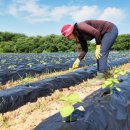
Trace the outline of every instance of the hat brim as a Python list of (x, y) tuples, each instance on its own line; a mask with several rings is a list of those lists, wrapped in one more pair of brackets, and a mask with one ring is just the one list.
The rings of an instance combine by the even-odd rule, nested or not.
[(66, 37), (67, 37), (73, 33), (74, 27), (75, 26), (71, 26), (70, 30), (64, 34), (62, 34)]

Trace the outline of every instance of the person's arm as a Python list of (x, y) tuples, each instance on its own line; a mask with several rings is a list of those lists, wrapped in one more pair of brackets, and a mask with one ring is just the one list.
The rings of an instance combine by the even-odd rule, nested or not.
[(91, 35), (95, 38), (96, 42), (96, 49), (95, 53), (96, 59), (98, 59), (103, 55), (100, 53), (101, 49), (101, 34), (98, 30), (84, 22), (82, 22), (78, 24), (79, 29), (86, 33), (86, 34), (90, 34)]
[(96, 45), (100, 45), (101, 43), (101, 34), (98, 30), (84, 22), (82, 22), (78, 24), (78, 28), (87, 34), (88, 34), (92, 35), (95, 39), (96, 41)]
[(80, 43), (82, 51), (80, 53), (78, 57), (75, 61), (72, 66), (72, 69), (75, 69), (79, 67), (80, 62), (85, 56), (88, 50), (87, 42), (84, 40), (80, 40)]
[(82, 51), (80, 53), (78, 57), (80, 61), (83, 59), (88, 51), (88, 48), (87, 41), (84, 40), (80, 40), (79, 42), (81, 46)]

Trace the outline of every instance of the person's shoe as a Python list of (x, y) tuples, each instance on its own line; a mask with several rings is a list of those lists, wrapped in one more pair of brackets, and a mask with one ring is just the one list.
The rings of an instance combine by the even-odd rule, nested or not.
[(97, 76), (95, 78), (91, 79), (87, 82), (89, 82), (89, 84), (94, 85), (102, 85), (104, 83), (105, 79), (105, 75), (106, 74), (97, 72)]
[(101, 73), (97, 72), (96, 80), (97, 79), (99, 79), (100, 80), (105, 78), (105, 74), (103, 73)]
[(95, 81), (95, 85), (102, 85), (104, 83), (105, 79), (105, 75), (106, 74), (97, 72), (97, 75)]

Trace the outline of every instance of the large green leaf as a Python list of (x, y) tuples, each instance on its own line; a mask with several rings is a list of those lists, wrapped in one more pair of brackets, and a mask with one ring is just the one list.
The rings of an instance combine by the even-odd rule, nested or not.
[(60, 109), (60, 113), (63, 118), (68, 116), (71, 115), (74, 110), (74, 107), (70, 105), (66, 105), (68, 106), (64, 106), (64, 107)]
[(102, 86), (103, 90), (105, 88), (112, 88), (113, 87), (113, 83), (118, 83), (120, 82), (116, 79), (115, 79), (110, 78), (106, 80)]
[(81, 102), (81, 100), (78, 94), (77, 93), (73, 93), (67, 96), (63, 96), (59, 99), (62, 101), (66, 101), (67, 103), (71, 103), (71, 104), (79, 102)]
[(113, 83), (114, 82), (118, 84), (119, 83), (118, 79), (113, 79)]
[(102, 86), (103, 89), (107, 87), (104, 83)]
[(110, 80), (108, 80), (103, 83), (107, 86), (108, 86), (112, 84), (112, 81)]
[(76, 93), (72, 93), (72, 94), (68, 96), (68, 102), (73, 103), (81, 102), (81, 100), (78, 94)]

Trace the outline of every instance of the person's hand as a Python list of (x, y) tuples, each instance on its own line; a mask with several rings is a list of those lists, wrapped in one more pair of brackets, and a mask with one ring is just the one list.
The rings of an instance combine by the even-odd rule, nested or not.
[(72, 69), (75, 69), (79, 67), (79, 66), (80, 61), (78, 57), (73, 64)]
[(96, 59), (101, 59), (99, 58), (103, 55), (99, 52), (101, 51), (101, 45), (96, 45), (96, 49), (95, 53)]

